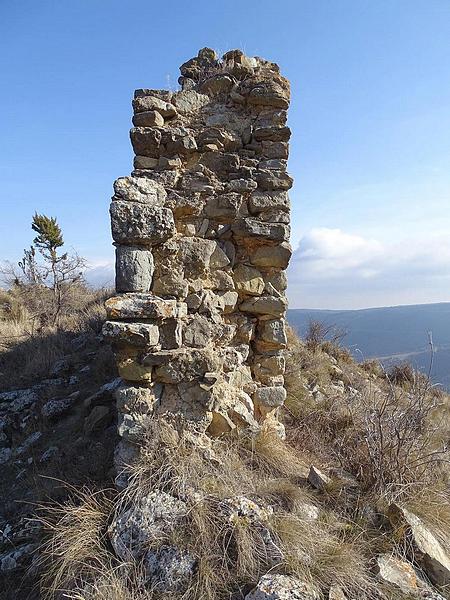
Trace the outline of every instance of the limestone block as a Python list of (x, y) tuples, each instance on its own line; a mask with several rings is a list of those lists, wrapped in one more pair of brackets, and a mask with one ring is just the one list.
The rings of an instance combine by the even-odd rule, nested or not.
[(122, 383), (113, 393), (116, 403), (117, 408), (120, 413), (136, 413), (141, 414), (152, 413), (155, 404), (160, 401), (162, 393), (162, 384), (155, 384), (144, 387)]
[(332, 480), (323, 472), (313, 465), (311, 465), (310, 470), (308, 476), (308, 482), (315, 488), (319, 490), (325, 490), (326, 486), (330, 484)]
[(285, 348), (287, 343), (287, 337), (284, 319), (274, 319), (272, 320), (265, 320), (260, 322), (257, 329), (256, 347), (258, 351), (264, 352), (268, 350), (273, 350)]
[(287, 289), (287, 277), (285, 272), (283, 271), (274, 270), (273, 272), (265, 273), (264, 277), (265, 283), (265, 290), (275, 295), (276, 295), (273, 290), (281, 294)]
[(187, 308), (186, 304), (173, 299), (167, 299), (161, 298), (155, 295), (142, 293), (129, 293), (112, 297), (105, 302), (105, 306), (108, 318), (115, 319), (144, 319), (161, 320), (171, 318), (181, 318), (187, 314)]
[(287, 161), (282, 159), (276, 158), (268, 159), (261, 160), (258, 164), (258, 169), (263, 170), (269, 170), (282, 171), (286, 170), (287, 165)]
[(141, 558), (151, 543), (160, 539), (163, 534), (172, 531), (179, 520), (187, 514), (187, 507), (184, 502), (164, 492), (156, 490), (136, 501), (130, 507), (126, 507), (115, 516), (108, 530), (108, 535), (116, 556), (123, 561)]
[(253, 135), (256, 141), (260, 141), (283, 142), (288, 142), (290, 138), (291, 134), (291, 130), (285, 126), (281, 127), (275, 126), (267, 126), (263, 127), (258, 127), (254, 129)]
[(253, 362), (253, 371), (257, 380), (266, 385), (269, 385), (269, 381), (273, 381), (273, 378), (284, 374), (285, 370), (285, 357), (281, 354), (276, 354), (272, 355), (256, 355)]
[(153, 373), (153, 367), (151, 366), (141, 364), (136, 356), (131, 355), (127, 352), (121, 353), (116, 353), (116, 360), (119, 376), (126, 381), (146, 384), (152, 381)]
[(156, 550), (151, 550), (147, 551), (143, 560), (143, 565), (145, 581), (148, 587), (158, 593), (179, 593), (185, 591), (188, 587), (190, 581), (196, 571), (197, 563), (196, 559), (186, 551), (173, 546), (164, 545)]
[(166, 131), (162, 134), (161, 143), (164, 147), (164, 155), (168, 157), (172, 157), (176, 155), (186, 156), (198, 150), (196, 139), (190, 135), (188, 131), (183, 129), (178, 129), (176, 130)]
[(255, 589), (245, 596), (245, 600), (318, 600), (322, 597), (313, 587), (309, 582), (300, 580), (292, 576), (279, 574), (270, 573), (261, 577)]
[(257, 188), (257, 182), (252, 179), (233, 179), (227, 183), (227, 190), (230, 192), (236, 192), (241, 194), (253, 191)]
[(112, 231), (112, 235), (115, 242), (127, 245), (151, 245), (160, 243), (175, 235), (175, 226), (172, 212), (166, 208), (156, 207), (132, 202), (118, 201), (113, 201), (110, 208)]
[(233, 270), (233, 278), (236, 289), (240, 294), (254, 296), (258, 296), (262, 294), (264, 290), (265, 284), (260, 271), (244, 264), (240, 264)]
[(156, 111), (166, 118), (171, 118), (177, 115), (177, 111), (174, 105), (169, 102), (166, 102), (154, 96), (141, 96), (133, 99), (133, 108), (135, 113), (141, 113), (151, 111)]
[(224, 73), (220, 73), (211, 77), (210, 77), (202, 82), (199, 87), (200, 91), (210, 96), (214, 96), (220, 94), (228, 93), (232, 88), (234, 84), (234, 80), (228, 74)]
[(261, 296), (246, 300), (239, 305), (239, 309), (243, 312), (246, 312), (257, 315), (262, 315), (283, 316), (285, 312), (287, 304), (287, 300), (283, 297), (271, 296)]
[(249, 105), (263, 106), (267, 106), (285, 109), (289, 108), (289, 88), (283, 87), (275, 82), (269, 82), (261, 83), (251, 89), (247, 97), (247, 101)]
[(287, 224), (271, 223), (264, 223), (254, 218), (248, 218), (244, 219), (240, 219), (232, 225), (232, 230), (237, 237), (256, 237), (279, 242), (288, 241), (290, 234), (290, 228)]
[(163, 207), (167, 195), (165, 189), (159, 182), (152, 179), (140, 177), (128, 176), (117, 179), (114, 183), (114, 196), (113, 200), (121, 200), (129, 202), (136, 202), (146, 204), (157, 207)]
[(159, 330), (157, 326), (152, 324), (144, 323), (112, 321), (106, 321), (102, 329), (102, 333), (105, 338), (115, 342), (124, 343), (139, 347), (154, 346), (158, 344), (159, 338)]
[(230, 192), (230, 193), (219, 195), (208, 199), (206, 206), (206, 213), (209, 218), (212, 218), (220, 222), (233, 222), (236, 217), (242, 201), (242, 196), (237, 193)]
[(262, 153), (265, 157), (269, 159), (274, 158), (287, 159), (289, 152), (289, 146), (287, 142), (282, 142), (262, 141)]
[(290, 200), (287, 192), (283, 191), (268, 191), (256, 190), (250, 195), (249, 202), (249, 211), (253, 216), (262, 212), (276, 210), (288, 213), (290, 209)]
[(155, 294), (163, 296), (165, 295), (174, 296), (178, 298), (185, 298), (188, 293), (188, 282), (184, 279), (183, 274), (176, 270), (163, 274), (161, 274), (153, 280), (152, 290)]
[(235, 173), (238, 171), (240, 162), (239, 154), (235, 153), (220, 153), (216, 151), (208, 151), (203, 153), (199, 163), (203, 165), (220, 177), (226, 178), (231, 173)]
[(153, 257), (151, 251), (137, 247), (120, 245), (116, 247), (115, 253), (116, 257), (115, 265), (116, 275), (116, 290), (119, 292), (148, 292), (151, 286), (154, 268)]
[(419, 517), (404, 507), (396, 504), (392, 504), (389, 510), (389, 517), (393, 523), (411, 534), (413, 542), (421, 554), (420, 562), (427, 575), (434, 584), (442, 586), (450, 585), (450, 554), (437, 537), (432, 528)]
[(252, 264), (259, 267), (283, 269), (287, 268), (290, 258), (292, 254), (292, 250), (288, 242), (284, 242), (276, 246), (260, 246), (253, 252), (250, 258)]
[(132, 119), (134, 127), (153, 127), (151, 126), (160, 127), (164, 127), (164, 119), (162, 115), (158, 112), (154, 110), (148, 110), (150, 111), (140, 112), (135, 114)]
[(144, 364), (155, 364), (155, 369), (154, 380), (164, 383), (175, 384), (200, 380), (204, 377), (205, 373), (220, 370), (222, 366), (222, 362), (219, 354), (210, 348), (199, 349), (195, 348), (181, 348), (176, 350), (155, 352), (142, 359)]
[(177, 109), (180, 114), (184, 114), (195, 113), (201, 109), (210, 102), (210, 98), (206, 95), (193, 90), (185, 90), (176, 93), (173, 98), (173, 102)]
[(172, 91), (159, 89), (138, 88), (134, 92), (134, 99), (145, 96), (152, 96), (160, 99), (166, 102), (172, 102), (173, 93)]
[(282, 211), (274, 210), (270, 210), (259, 214), (258, 217), (260, 221), (267, 222), (281, 223), (290, 224), (290, 217), (288, 213)]
[(286, 172), (282, 171), (277, 171), (266, 169), (261, 169), (255, 175), (258, 187), (264, 190), (287, 190), (291, 188), (293, 184), (293, 179)]
[(181, 347), (183, 342), (183, 322), (182, 320), (173, 318), (174, 319), (168, 319), (162, 323), (164, 324), (159, 325), (160, 339), (160, 344), (162, 349), (173, 349)]
[(159, 129), (148, 127), (135, 127), (130, 130), (130, 137), (134, 152), (137, 155), (155, 158), (159, 158), (159, 152), (161, 140), (161, 132)]
[(279, 386), (275, 387), (261, 387), (256, 390), (253, 396), (255, 404), (260, 414), (264, 417), (271, 412), (284, 404), (286, 397), (286, 391), (284, 387)]
[[(134, 169), (139, 170), (148, 170), (155, 169), (158, 165), (160, 161), (156, 158), (152, 158), (144, 156), (135, 156), (133, 164), (134, 164)], [(144, 179), (142, 176), (140, 179)]]

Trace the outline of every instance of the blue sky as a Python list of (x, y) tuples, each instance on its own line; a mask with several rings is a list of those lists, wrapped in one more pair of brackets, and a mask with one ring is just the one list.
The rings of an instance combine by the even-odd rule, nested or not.
[(2, 217), (0, 224), (0, 259), (16, 261), (33, 237), (29, 224), (34, 210), (59, 217), (67, 242), (90, 260), (98, 276), (108, 277), (112, 256), (108, 211), (113, 179), (131, 172), (132, 152), (128, 138), (133, 90), (138, 87), (177, 87), (178, 66), (206, 45), (222, 52), (235, 47), (277, 62), (292, 84), (290, 125), (293, 130), (289, 168), (296, 181), (292, 191), (294, 256), (291, 264), (289, 292), (291, 307), (348, 308), (450, 300), (450, 0), (251, 0), (154, 2), (114, 0), (0, 0), (1, 135), (0, 162)]

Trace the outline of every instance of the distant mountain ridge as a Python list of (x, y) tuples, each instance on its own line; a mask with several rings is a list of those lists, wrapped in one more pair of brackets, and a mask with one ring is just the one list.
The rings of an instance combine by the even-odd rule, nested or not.
[(412, 305), (352, 310), (292, 309), (288, 311), (288, 321), (301, 335), (305, 334), (310, 320), (325, 322), (347, 332), (342, 344), (350, 349), (357, 360), (372, 358), (379, 358), (386, 362), (401, 361), (408, 361), (421, 370), (427, 372), (429, 368), (430, 358), (429, 332), (431, 332), (435, 351), (433, 362), (432, 379), (450, 390), (450, 303), (444, 303)]

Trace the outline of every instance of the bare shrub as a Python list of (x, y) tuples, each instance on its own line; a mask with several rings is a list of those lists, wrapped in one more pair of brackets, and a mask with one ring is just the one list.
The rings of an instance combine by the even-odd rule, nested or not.
[[(53, 364), (59, 359), (73, 352), (73, 339), (82, 334), (97, 350), (96, 364), (99, 366), (101, 378), (108, 372), (115, 372), (110, 350), (101, 348), (96, 340), (106, 316), (103, 302), (111, 293), (107, 290), (93, 290), (85, 286), (78, 285), (71, 288), (70, 301), (60, 314), (58, 326), (51, 325), (37, 326), (32, 310), (36, 302), (36, 286), (28, 286), (18, 291), (14, 289), (2, 293), (2, 304), (7, 306), (0, 319), (0, 389), (11, 389), (34, 383), (38, 380), (47, 377)], [(7, 307), (14, 307), (13, 311)]]
[(393, 384), (402, 386), (405, 385), (413, 386), (416, 382), (418, 378), (418, 374), (413, 368), (410, 363), (406, 362), (402, 362), (391, 366), (387, 373), (387, 377)]
[(329, 349), (335, 346), (339, 346), (346, 333), (332, 324), (328, 324), (324, 322), (314, 320), (310, 320), (304, 338), (307, 349), (311, 352), (317, 352), (320, 350), (325, 350), (324, 345)]

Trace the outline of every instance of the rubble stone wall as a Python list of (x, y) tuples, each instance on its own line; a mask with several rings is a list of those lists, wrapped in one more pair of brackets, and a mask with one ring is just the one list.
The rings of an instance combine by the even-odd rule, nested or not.
[(214, 437), (241, 427), (259, 428), (263, 423), (282, 430), (275, 416), (285, 399), (284, 374), (286, 268), (290, 258), (290, 207), (288, 193), (293, 181), (286, 171), (290, 131), (286, 124), (290, 95), (289, 82), (280, 75), (278, 65), (262, 59), (248, 57), (238, 50), (229, 51), (219, 60), (213, 50), (205, 48), (181, 67), (181, 91), (139, 89), (134, 93), (131, 141), (135, 153), (133, 174), (116, 180), (110, 211), (113, 238), (116, 251), (116, 295), (106, 302), (108, 319), (102, 332), (112, 341), (123, 385), (115, 392), (119, 414), (119, 433), (127, 443), (138, 439), (149, 416), (178, 413)]

